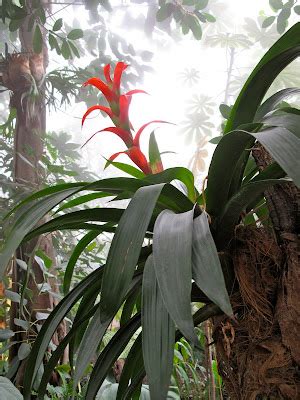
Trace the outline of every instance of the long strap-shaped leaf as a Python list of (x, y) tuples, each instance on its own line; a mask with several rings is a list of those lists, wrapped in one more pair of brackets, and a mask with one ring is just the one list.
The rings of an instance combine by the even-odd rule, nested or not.
[(154, 227), (153, 246), (153, 253), (156, 276), (166, 309), (177, 326), (188, 340), (198, 347), (198, 339), (194, 331), (190, 302), (192, 282), (192, 263), (191, 265), (192, 251), (193, 210), (184, 213), (176, 214), (170, 211), (163, 211), (157, 219)]
[(120, 379), (117, 393), (116, 400), (123, 400), (123, 395), (127, 388), (129, 383), (134, 377), (137, 372), (144, 369), (143, 357), (142, 350), (142, 332), (136, 339), (129, 352), (124, 365)]
[(81, 327), (98, 309), (98, 305), (93, 306), (83, 317), (74, 324), (68, 333), (59, 344), (58, 346), (52, 354), (50, 359), (47, 363), (45, 367), (44, 372), (42, 376), (41, 382), (38, 389), (38, 399), (43, 400), (45, 397), (47, 388), (47, 384), (48, 384), (52, 374), (59, 360), (62, 356), (66, 347), (70, 342), (75, 335), (77, 329)]
[(173, 366), (173, 359), (175, 336), (175, 325), (165, 307), (157, 281), (155, 273), (152, 254), (150, 255), (145, 266), (143, 280), (142, 305), (142, 315), (143, 353), (144, 363), (149, 383), (150, 392), (151, 398), (159, 400), (165, 400), (168, 392)]
[(261, 194), (270, 187), (277, 184), (283, 184), (291, 181), (288, 179), (282, 178), (283, 179), (253, 180), (241, 187), (240, 191), (233, 196), (229, 201), (221, 217), (217, 222), (216, 234), (215, 239), (216, 243), (219, 248), (223, 248), (226, 244), (227, 245), (233, 234), (234, 228), (238, 222), (238, 221), (243, 210), (247, 208), (248, 204), (251, 204), (253, 200), (257, 199), (258, 195)]
[(298, 187), (300, 187), (300, 139), (296, 135), (292, 133), (288, 130), (282, 127), (276, 127), (272, 128), (269, 128), (257, 133), (251, 133), (266, 149), (274, 159), (282, 168)]
[(85, 398), (85, 400), (94, 400), (95, 397), (109, 370), (112, 366), (115, 361), (125, 348), (131, 338), (136, 331), (140, 327), (141, 321), (140, 314), (136, 314), (128, 323), (118, 330), (109, 343), (104, 349), (101, 353), (97, 360), (90, 378)]
[(299, 156), (300, 146), (300, 142), (297, 136), (288, 130), (283, 128), (271, 127), (259, 132), (249, 132), (241, 130), (234, 131), (222, 138), (214, 153), (208, 176), (208, 184), (206, 192), (207, 200), (207, 209), (208, 213), (216, 217), (223, 213), (223, 211), (229, 198), (229, 192), (230, 184), (237, 168), (240, 168), (239, 161), (242, 153), (249, 145), (251, 148), (254, 142), (254, 138), (261, 142), (284, 171), (292, 178), (296, 185), (299, 185), (300, 179)]
[[(203, 307), (196, 312), (193, 317), (193, 322), (195, 326), (199, 325), (202, 322), (208, 319), (221, 313), (221, 311), (217, 305), (213, 304), (210, 304)], [(121, 400), (131, 400), (133, 395), (137, 389), (141, 385), (146, 373), (142, 366), (137, 372), (134, 378), (132, 378), (131, 383), (127, 388), (122, 394)], [(176, 332), (175, 341), (178, 341), (183, 335), (178, 329)]]
[(264, 102), (259, 108), (256, 113), (255, 117), (255, 121), (260, 122), (265, 115), (274, 110), (278, 104), (279, 104), (286, 98), (300, 93), (300, 88), (287, 88), (281, 90), (273, 95)]
[[(99, 345), (110, 323), (113, 316), (108, 320), (101, 323), (100, 318), (100, 310), (94, 315), (94, 316), (85, 333), (83, 337), (80, 345), (78, 350), (77, 359), (73, 381), (73, 388), (75, 388), (86, 369), (93, 356), (94, 356)], [(133, 278), (126, 296), (132, 295), (140, 285), (141, 281), (141, 275), (137, 275), (137, 276)]]
[(37, 228), (33, 230), (26, 236), (26, 240), (29, 240), (34, 237), (49, 232), (62, 229), (63, 226), (65, 230), (69, 226), (80, 224), (90, 221), (108, 222), (117, 223), (120, 219), (123, 213), (123, 209), (115, 208), (91, 208), (93, 209), (88, 209), (71, 212), (55, 218), (41, 225)]
[(99, 231), (90, 231), (80, 240), (74, 249), (71, 256), (69, 260), (64, 274), (63, 285), (63, 291), (65, 295), (68, 294), (70, 287), (74, 269), (75, 266), (77, 261), (82, 253), (88, 245), (91, 242), (99, 235)]
[(73, 389), (74, 391), (80, 379), (83, 375), (88, 365), (92, 358), (96, 353), (96, 351), (107, 329), (110, 324), (112, 319), (106, 321), (101, 324), (100, 317), (99, 306), (97, 311), (93, 317), (85, 332), (80, 345), (77, 356), (77, 360), (75, 370), (73, 381)]
[(193, 278), (198, 286), (207, 296), (213, 302), (228, 315), (232, 315), (233, 314), (229, 298), (226, 287), (221, 265), (215, 244), (211, 234), (206, 213), (204, 211), (200, 216), (194, 219), (193, 226), (193, 251), (192, 262)]
[(225, 130), (226, 133), (238, 127), (243, 124), (252, 122), (259, 106), (269, 87), (280, 72), (291, 62), (300, 55), (300, 23), (297, 23), (282, 36), (269, 50), (255, 68), (246, 82), (235, 103), (230, 114)]
[(22, 241), (24, 237), (38, 222), (45, 214), (63, 200), (73, 194), (77, 189), (72, 188), (66, 189), (43, 199), (29, 208), (29, 210), (26, 206), (26, 213), (18, 218), (12, 227), (8, 236), (5, 242), (5, 246), (3, 250), (2, 254), (0, 254), (0, 279), (1, 281), (10, 258)]
[(27, 361), (24, 378), (24, 400), (31, 400), (31, 391), (34, 380), (39, 367), (43, 359), (45, 352), (54, 333), (59, 323), (73, 306), (83, 295), (85, 291), (93, 285), (97, 286), (99, 278), (100, 278), (103, 272), (103, 266), (102, 266), (81, 281), (56, 307), (45, 321), (39, 334), (35, 341)]
[(102, 289), (100, 302), (101, 322), (111, 318), (115, 314), (122, 303), (133, 276), (147, 228), (151, 219), (154, 208), (158, 198), (165, 184), (159, 184), (143, 187), (138, 190), (121, 218), (110, 248), (108, 256), (102, 285)]

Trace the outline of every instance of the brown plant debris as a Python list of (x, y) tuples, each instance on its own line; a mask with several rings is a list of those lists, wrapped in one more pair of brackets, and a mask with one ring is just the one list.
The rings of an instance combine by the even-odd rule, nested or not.
[(214, 336), (218, 355), (219, 371), (222, 376), (231, 400), (275, 400), (282, 399), (293, 400), (300, 399), (300, 271), (299, 267), (296, 235), (289, 234), (283, 245), (278, 245), (272, 233), (262, 229), (242, 227), (237, 230), (235, 243), (233, 243), (231, 254), (239, 289), (231, 298), (234, 313), (237, 323), (233, 322), (225, 316), (216, 318), (214, 322)]

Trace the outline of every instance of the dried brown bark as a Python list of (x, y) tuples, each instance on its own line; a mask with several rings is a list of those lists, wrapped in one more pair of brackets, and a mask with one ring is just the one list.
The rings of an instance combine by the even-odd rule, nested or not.
[[(300, 398), (300, 341), (299, 337), (300, 321), (299, 219), (299, 191), (293, 183), (275, 186), (265, 192), (265, 196), (273, 228), (268, 229), (260, 227), (240, 227), (236, 232), (235, 239), (229, 250), (238, 284), (238, 289), (231, 299), (237, 323), (233, 322), (224, 316), (214, 320), (214, 336), (217, 349), (219, 368), (230, 400), (272, 400), (283, 399), (292, 400)], [(271, 156), (258, 144), (252, 153), (261, 171), (272, 162)]]

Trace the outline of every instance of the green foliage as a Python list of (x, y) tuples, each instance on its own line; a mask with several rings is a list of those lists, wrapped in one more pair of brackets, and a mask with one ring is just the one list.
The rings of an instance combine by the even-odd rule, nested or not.
[(281, 0), (269, 0), (269, 4), (271, 8), (277, 15), (270, 16), (264, 19), (262, 23), (262, 28), (265, 29), (271, 26), (276, 21), (276, 29), (279, 34), (283, 34), (288, 26), (288, 21), (292, 13), (292, 9), (296, 14), (300, 14), (300, 6), (296, 5), (297, 1), (289, 0), (285, 3)]
[[(228, 120), (225, 132), (215, 150), (209, 170), (207, 189), (198, 196), (191, 172), (183, 168), (172, 168), (155, 175), (130, 178), (113, 178), (92, 182), (66, 183), (44, 189), (28, 197), (10, 213), (10, 230), (0, 259), (3, 272), (12, 254), (20, 243), (44, 233), (62, 229), (82, 229), (87, 233), (75, 249), (74, 258), (101, 232), (115, 233), (106, 262), (83, 279), (65, 296), (45, 321), (28, 357), (24, 383), (24, 399), (30, 399), (33, 383), (50, 341), (59, 323), (73, 308), (78, 307), (71, 330), (54, 352), (48, 362), (39, 385), (37, 398), (43, 400), (51, 374), (66, 346), (70, 344), (74, 367), (74, 388), (97, 350), (108, 326), (121, 308), (124, 315), (120, 329), (99, 352), (86, 389), (85, 399), (94, 399), (114, 364), (134, 337), (134, 352), (129, 352), (117, 397), (127, 399), (140, 391), (143, 378), (147, 373), (150, 385), (150, 393), (156, 398), (166, 398), (172, 367), (174, 344), (184, 333), (192, 348), (201, 349), (194, 327), (204, 320), (221, 313), (233, 314), (228, 295), (233, 283), (228, 277), (219, 254), (228, 250), (236, 225), (244, 223), (244, 211), (257, 216), (255, 207), (264, 205), (264, 192), (270, 185), (285, 184), (292, 180), (299, 186), (299, 139), (300, 113), (292, 108), (274, 109), (283, 98), (294, 92), (286, 90), (260, 105), (269, 87), (281, 70), (299, 55), (300, 24), (296, 24), (265, 55), (249, 77), (232, 109), (220, 107)], [(84, 204), (86, 199), (80, 197), (96, 193), (104, 196), (110, 195), (117, 199), (131, 199), (128, 208), (95, 207), (81, 210), (70, 210), (70, 198), (75, 195), (77, 204)], [(260, 142), (274, 158), (274, 163), (260, 173), (251, 161), (250, 150), (256, 141)], [(35, 225), (46, 213), (57, 210), (66, 199), (69, 210), (34, 229)], [(72, 280), (73, 260), (69, 268), (65, 287), (67, 292)], [(171, 183), (176, 178), (187, 186), (182, 192)], [(197, 312), (191, 313), (191, 302), (202, 302)], [(141, 325), (144, 329), (141, 337), (138, 333)], [(178, 328), (174, 336), (174, 325)], [(149, 326), (154, 330), (149, 334)]]

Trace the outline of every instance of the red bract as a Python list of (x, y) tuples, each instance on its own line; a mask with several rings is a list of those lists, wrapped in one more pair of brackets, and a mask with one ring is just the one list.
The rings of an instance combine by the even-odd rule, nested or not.
[(121, 154), (125, 154), (146, 174), (151, 174), (152, 172), (147, 160), (145, 156), (138, 146), (134, 146), (132, 147), (126, 151), (122, 151), (114, 154), (108, 159), (112, 161)]
[(123, 62), (118, 62), (115, 67), (113, 79), (111, 77), (110, 64), (105, 65), (103, 71), (106, 82), (96, 77), (88, 79), (84, 84), (84, 86), (91, 85), (99, 89), (103, 94), (108, 102), (110, 107), (105, 107), (101, 105), (96, 105), (89, 108), (82, 117), (82, 125), (83, 125), (88, 115), (95, 110), (99, 110), (105, 112), (111, 119), (115, 126), (116, 127), (109, 127), (98, 131), (88, 139), (88, 140), (85, 144), (90, 140), (98, 133), (106, 131), (112, 132), (121, 138), (129, 150), (116, 153), (110, 157), (111, 162), (120, 154), (127, 154), (130, 159), (146, 174), (156, 173), (162, 170), (162, 165), (154, 171), (152, 171), (146, 158), (141, 150), (139, 141), (141, 133), (149, 124), (156, 123), (166, 123), (166, 121), (156, 120), (144, 124), (137, 132), (134, 139), (131, 130), (133, 129), (129, 117), (129, 108), (132, 96), (132, 95), (140, 93), (146, 93), (145, 91), (137, 89), (132, 90), (124, 94), (120, 94), (120, 84), (123, 71), (129, 66)]

